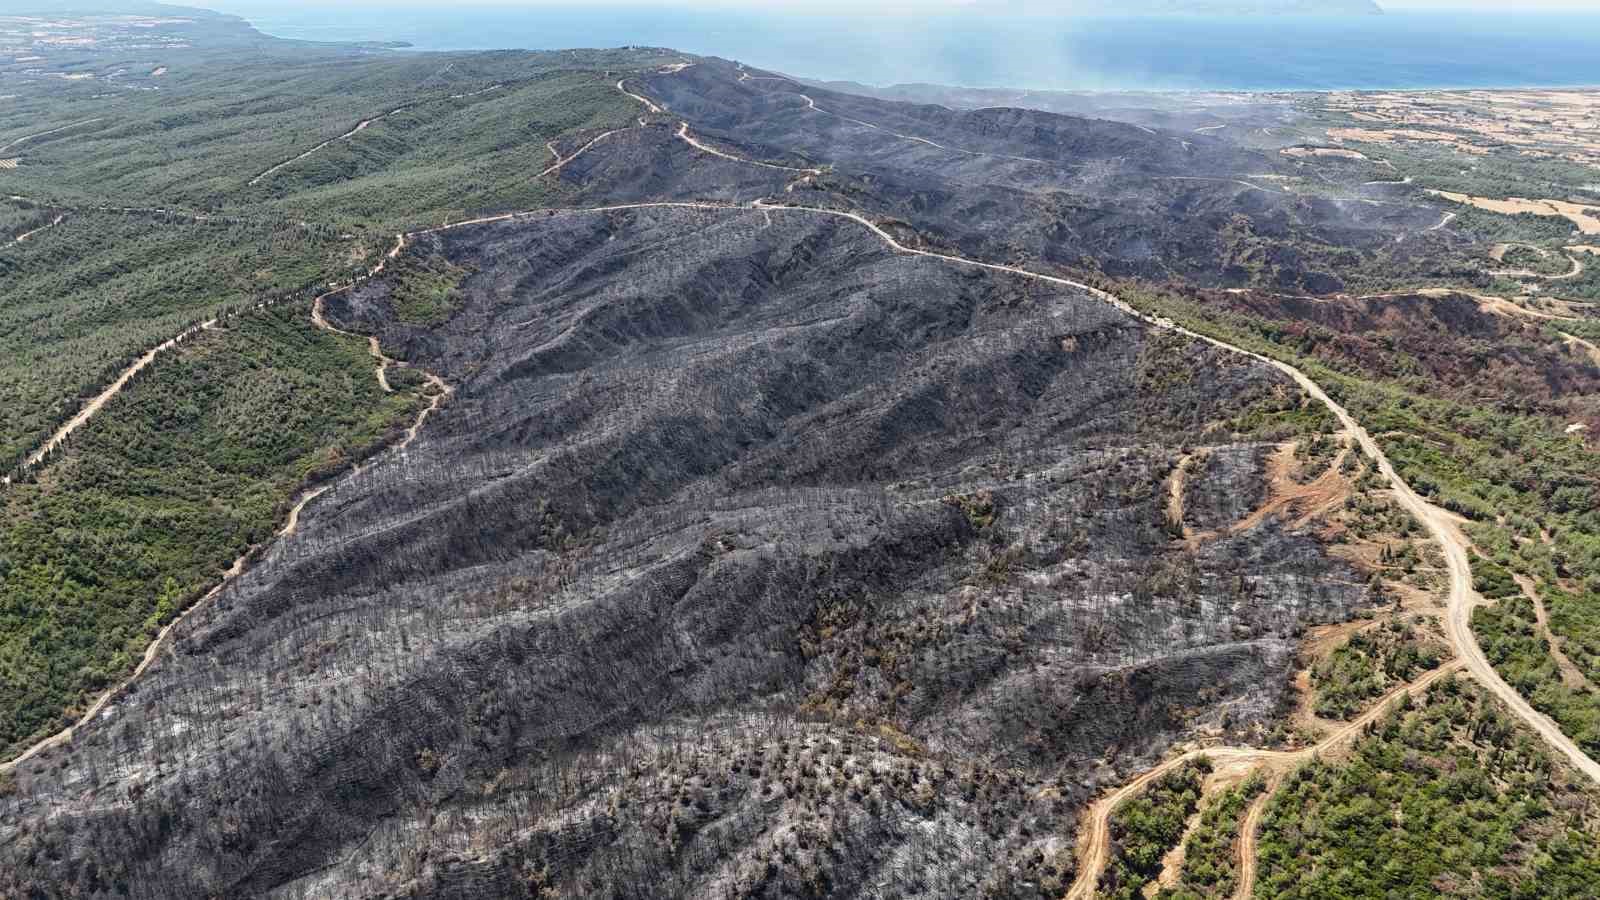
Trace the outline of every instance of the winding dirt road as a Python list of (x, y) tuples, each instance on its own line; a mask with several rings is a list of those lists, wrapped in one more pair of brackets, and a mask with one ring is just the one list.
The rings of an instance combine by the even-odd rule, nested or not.
[[(757, 210), (769, 218), (773, 213), (829, 216), (849, 220), (869, 230), (893, 251), (966, 267), (1006, 273), (1085, 293), (1145, 323), (1250, 358), (1281, 371), (1332, 412), (1390, 484), (1397, 502), (1421, 522), (1443, 550), (1450, 579), (1446, 633), (1458, 659), (1387, 696), (1365, 713), (1311, 749), (1287, 752), (1242, 748), (1212, 748), (1191, 751), (1151, 770), (1093, 805), (1081, 840), (1079, 876), (1068, 897), (1089, 898), (1109, 856), (1109, 817), (1118, 804), (1187, 759), (1203, 755), (1283, 764), (1303, 762), (1313, 753), (1350, 739), (1383, 713), (1389, 700), (1402, 691), (1418, 691), (1440, 678), (1464, 668), (1587, 777), (1600, 782), (1600, 767), (1549, 720), (1537, 712), (1493, 671), (1470, 630), (1470, 615), (1482, 599), (1473, 589), (1468, 544), (1450, 515), (1421, 498), (1398, 474), (1378, 444), (1350, 414), (1309, 377), (1291, 365), (1190, 330), (1170, 320), (1144, 313), (1116, 296), (1077, 281), (1015, 267), (905, 246), (874, 222), (861, 215), (846, 211), (757, 201), (749, 205), (662, 201), (565, 210), (569, 212), (599, 212), (662, 208), (734, 211)], [(101, 697), (79, 723), (92, 719), (109, 701), (142, 673), (165, 645), (173, 628), (215, 596), (245, 566), (248, 556), (241, 559), (221, 584), (162, 631), (133, 675)], [(561, 210), (539, 210), (478, 218), (414, 232), (411, 236), (553, 213)], [(71, 738), (71, 727), (29, 748), (22, 756), (0, 768), (5, 772), (44, 749)], [(367, 275), (323, 295), (318, 301), (376, 275), (403, 250), (409, 235), (399, 235), (395, 248)], [(421, 413), (399, 448), (406, 446), (450, 389), (445, 385), (432, 404)], [(618, 90), (639, 101), (652, 113), (663, 109), (644, 97), (627, 90), (624, 78), (617, 83)], [(305, 495), (292, 511), (287, 531), (297, 525), (300, 511), (319, 491)], [(747, 164), (768, 165), (719, 153)]]
[(1596, 365), (1600, 367), (1600, 347), (1587, 340), (1565, 332), (1557, 332), (1568, 345), (1585, 350)]
[(1390, 703), (1404, 693), (1416, 695), (1439, 679), (1453, 674), (1462, 668), (1460, 661), (1453, 661), (1430, 672), (1413, 682), (1390, 691), (1365, 712), (1314, 746), (1294, 751), (1279, 751), (1231, 747), (1199, 748), (1172, 758), (1139, 776), (1116, 791), (1099, 799), (1089, 808), (1079, 841), (1079, 867), (1077, 877), (1066, 895), (1069, 900), (1090, 900), (1109, 861), (1111, 849), (1110, 818), (1118, 806), (1141, 792), (1154, 782), (1185, 763), (1204, 758), (1219, 760), (1251, 762), (1274, 767), (1275, 772), (1281, 772), (1309, 761), (1316, 755), (1338, 747), (1360, 735), (1367, 725), (1378, 720), (1387, 712)]
[(19, 235), (9, 242), (9, 246), (24, 243), (36, 235), (55, 227), (61, 224), (66, 218), (65, 214), (59, 214), (49, 223)]
[(569, 156), (563, 158), (552, 143), (547, 142), (547, 146), (556, 158), (555, 162), (536, 176), (536, 178), (542, 178), (557, 172), (596, 145), (609, 138), (628, 129), (616, 129), (602, 133), (579, 148)]
[[(1489, 270), (1488, 274), (1494, 276), (1560, 281), (1575, 279), (1585, 271), (1585, 265), (1580, 255), (1588, 251), (1582, 244), (1566, 248), (1566, 256), (1572, 267), (1567, 272), (1558, 274), (1543, 273), (1525, 269), (1511, 269)], [(1544, 260), (1552, 255), (1551, 251), (1525, 244), (1505, 243), (1494, 246), (1489, 255), (1497, 262), (1502, 262), (1506, 253), (1513, 248), (1526, 247), (1532, 250)]]
[(625, 85), (626, 77), (618, 81), (616, 85), (617, 90), (641, 103), (651, 114), (660, 114), (665, 112), (664, 108), (645, 97), (628, 90)]
[[(140, 662), (129, 676), (99, 695), (87, 711), (69, 726), (30, 745), (24, 752), (0, 765), (0, 774), (5, 774), (47, 749), (70, 742), (75, 731), (103, 713), (111, 702), (137, 681), (170, 643), (173, 631), (183, 622), (214, 600), (228, 585), (243, 574), (252, 560), (266, 548), (266, 544), (251, 545), (230, 567), (215, 586), (162, 629), (143, 654)], [(34, 465), (124, 388), (130, 379), (159, 355), (193, 334), (215, 326), (214, 319), (186, 331), (145, 354), (29, 459)], [(317, 328), (349, 337), (361, 337), (329, 323), (323, 313), (324, 301), (384, 272), (388, 262), (401, 255), (408, 238), (402, 233), (393, 248), (366, 274), (316, 297), (313, 301), (311, 319)], [(454, 392), (450, 385), (433, 373), (422, 372), (435, 391), (399, 441), (390, 448), (395, 452), (403, 452), (417, 437), (429, 416)], [(295, 535), (305, 508), (333, 487), (331, 482), (303, 490), (296, 498), (275, 538)], [(389, 390), (384, 372), (386, 367), (397, 363), (382, 353), (376, 338), (368, 338), (369, 351), (379, 360), (378, 381), (385, 390)], [(353, 468), (349, 474), (362, 472), (376, 460), (377, 454)]]
[(726, 152), (706, 144), (696, 138), (690, 133), (688, 122), (682, 122), (676, 134), (678, 138), (696, 149), (711, 155), (748, 165), (782, 171), (794, 172), (812, 176), (818, 176), (824, 173), (820, 168), (794, 167), (747, 159)]

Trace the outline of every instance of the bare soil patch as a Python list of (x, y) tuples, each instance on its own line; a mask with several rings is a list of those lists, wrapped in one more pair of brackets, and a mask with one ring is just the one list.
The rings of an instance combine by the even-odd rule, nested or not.
[(1430, 189), (1428, 193), (1455, 202), (1492, 212), (1508, 215), (1526, 213), (1567, 218), (1584, 234), (1600, 235), (1600, 207), (1555, 200), (1533, 200), (1522, 198), (1498, 199), (1475, 197), (1459, 193)]
[(1312, 157), (1330, 157), (1363, 160), (1370, 159), (1366, 155), (1358, 151), (1340, 148), (1316, 147), (1290, 147), (1280, 150), (1281, 155), (1299, 158)]

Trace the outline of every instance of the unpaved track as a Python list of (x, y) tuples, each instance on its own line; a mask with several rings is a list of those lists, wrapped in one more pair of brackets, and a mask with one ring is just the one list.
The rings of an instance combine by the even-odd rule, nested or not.
[(1267, 806), (1279, 783), (1279, 778), (1270, 779), (1262, 793), (1253, 800), (1241, 822), (1236, 850), (1236, 887), (1232, 900), (1249, 900), (1253, 897), (1257, 866), (1257, 845), (1260, 826)]
[(0, 774), (7, 774), (36, 755), (53, 747), (71, 742), (75, 730), (90, 722), (103, 711), (108, 704), (130, 686), (143, 674), (166, 647), (175, 628), (197, 610), (202, 608), (221, 591), (223, 587), (242, 573), (254, 548), (238, 559), (223, 576), (223, 580), (199, 601), (186, 610), (161, 630), (146, 650), (138, 665), (128, 678), (101, 694), (75, 724), (35, 743), (14, 759), (0, 764)]
[(1570, 346), (1578, 347), (1585, 350), (1596, 365), (1600, 367), (1600, 347), (1587, 340), (1565, 332), (1558, 332), (1565, 342)]
[[(172, 632), (185, 620), (208, 605), (232, 582), (242, 575), (251, 561), (266, 545), (253, 545), (233, 563), (214, 587), (161, 630), (145, 652), (139, 664), (129, 676), (100, 695), (85, 713), (71, 725), (36, 742), (15, 758), (0, 764), (0, 774), (5, 774), (47, 749), (70, 742), (75, 731), (103, 713), (108, 704), (136, 682), (169, 644)], [(124, 387), (129, 379), (158, 355), (193, 334), (213, 326), (217, 320), (212, 320), (185, 332), (149, 352), (104, 392), (55, 438), (35, 455), (35, 461), (87, 420), (100, 407)], [(364, 281), (382, 273), (388, 262), (399, 256), (406, 244), (406, 235), (399, 235), (395, 245), (369, 273), (318, 296), (313, 302), (312, 321), (318, 328), (339, 334), (360, 337), (332, 326), (321, 313), (326, 297), (349, 290)], [(415, 440), (429, 416), (441, 406), (453, 391), (445, 381), (432, 373), (423, 372), (436, 392), (392, 449), (401, 453)], [(333, 487), (332, 482), (301, 491), (287, 514), (284, 524), (274, 537), (284, 537), (296, 534), (304, 508)], [(369, 347), (380, 360), (379, 382), (387, 389), (382, 366), (394, 362), (382, 354), (374, 338), (369, 338)], [(375, 456), (354, 467), (350, 475), (362, 471), (376, 460)]]
[(1572, 265), (1568, 272), (1560, 274), (1550, 274), (1540, 273), (1529, 270), (1490, 270), (1488, 274), (1497, 276), (1527, 278), (1554, 281), (1570, 280), (1579, 277), (1585, 270), (1585, 265), (1577, 255), (1569, 255), (1568, 258)]
[(1539, 635), (1548, 645), (1550, 654), (1556, 663), (1564, 684), (1571, 689), (1579, 691), (1589, 691), (1595, 688), (1564, 652), (1556, 636), (1550, 629), (1547, 612), (1536, 586), (1532, 579), (1520, 574), (1516, 574), (1512, 577), (1533, 607)]
[(70, 129), (100, 121), (104, 117), (98, 117), (80, 121), (49, 130), (28, 135), (18, 138), (4, 145), (0, 145), (0, 154), (21, 144), (40, 138), (56, 134)]
[[(1390, 484), (1396, 501), (1422, 523), (1443, 550), (1450, 580), (1446, 634), (1458, 658), (1411, 684), (1397, 689), (1368, 711), (1311, 749), (1284, 753), (1244, 748), (1214, 748), (1192, 751), (1162, 765), (1092, 806), (1089, 833), (1080, 843), (1080, 874), (1068, 897), (1090, 897), (1109, 853), (1109, 816), (1115, 805), (1188, 757), (1208, 756), (1272, 760), (1304, 760), (1316, 751), (1349, 739), (1382, 714), (1389, 699), (1400, 691), (1416, 691), (1463, 667), (1587, 777), (1600, 783), (1600, 767), (1550, 720), (1536, 711), (1492, 669), (1469, 627), (1471, 612), (1483, 600), (1473, 589), (1467, 542), (1448, 513), (1424, 500), (1401, 478), (1372, 436), (1313, 380), (1293, 366), (1191, 330), (1168, 319), (1147, 314), (1110, 293), (1067, 278), (905, 246), (877, 224), (859, 214), (845, 211), (756, 201), (748, 206), (682, 201), (664, 201), (586, 208), (569, 212), (600, 212), (658, 208), (717, 210), (753, 210), (828, 216), (850, 220), (869, 230), (895, 252), (935, 259), (966, 267), (1007, 273), (1083, 292), (1143, 322), (1252, 359), (1281, 371), (1333, 413)], [(560, 211), (542, 210), (473, 219), (411, 233), (437, 233), (466, 226), (550, 214)], [(444, 390), (420, 416), (400, 448), (409, 442), (450, 389), (439, 381)], [(375, 276), (404, 249), (408, 235), (401, 234), (391, 252), (363, 279)], [(135, 674), (114, 690), (120, 690), (144, 670), (173, 626), (168, 625)], [(616, 87), (658, 113), (661, 108), (645, 98), (630, 92), (620, 80)], [(29, 749), (22, 758), (28, 758), (59, 735)], [(91, 718), (113, 693), (109, 691), (84, 720)], [(174, 625), (204, 604), (204, 600), (185, 612)]]
[(271, 167), (257, 175), (248, 182), (248, 186), (255, 186), (268, 177), (297, 162), (301, 161), (334, 144), (349, 139), (375, 124), (419, 104), (415, 102), (398, 107), (380, 115), (361, 121), (349, 131), (323, 142), (300, 154)]
[(664, 108), (643, 96), (629, 91), (625, 85), (626, 77), (618, 81), (616, 85), (617, 90), (641, 103), (651, 114), (660, 114), (664, 112)]
[(547, 146), (556, 158), (555, 162), (537, 175), (536, 178), (542, 178), (557, 172), (599, 143), (627, 129), (616, 129), (602, 133), (579, 148), (569, 156), (563, 158), (551, 142), (547, 142)]
[[(1533, 709), (1489, 664), (1470, 629), (1471, 612), (1483, 601), (1473, 588), (1467, 543), (1450, 514), (1423, 499), (1400, 476), (1378, 444), (1344, 407), (1333, 400), (1317, 383), (1294, 366), (1193, 331), (1167, 319), (1143, 313), (1116, 296), (1077, 281), (1033, 272), (1019, 267), (984, 262), (905, 246), (871, 220), (852, 212), (755, 201), (749, 208), (773, 212), (798, 212), (847, 219), (865, 227), (896, 252), (936, 259), (968, 267), (1004, 272), (1087, 293), (1141, 321), (1250, 358), (1279, 370), (1297, 383), (1305, 392), (1329, 409), (1390, 484), (1396, 501), (1424, 526), (1443, 551), (1450, 577), (1446, 634), (1455, 653), (1467, 670), (1585, 776), (1600, 784), (1600, 765), (1588, 756), (1547, 717)], [(736, 209), (730, 205), (686, 202), (606, 206), (594, 211), (653, 208)], [(512, 220), (518, 213), (475, 221)]]
[(818, 176), (824, 173), (818, 168), (794, 167), (746, 159), (726, 152), (704, 143), (690, 134), (688, 122), (683, 122), (676, 133), (677, 137), (696, 149), (715, 156), (744, 164), (781, 171), (795, 172), (810, 176)]
[(1079, 843), (1079, 867), (1077, 877), (1066, 896), (1070, 900), (1091, 900), (1111, 856), (1110, 819), (1117, 807), (1184, 763), (1203, 758), (1271, 764), (1276, 771), (1282, 771), (1310, 760), (1316, 755), (1339, 747), (1361, 734), (1368, 724), (1376, 721), (1386, 713), (1390, 703), (1404, 693), (1417, 694), (1439, 679), (1453, 674), (1462, 668), (1460, 661), (1453, 661), (1430, 672), (1410, 684), (1401, 686), (1389, 692), (1364, 713), (1314, 746), (1295, 751), (1276, 751), (1251, 748), (1219, 747), (1195, 749), (1168, 760), (1143, 774), (1116, 791), (1098, 800), (1089, 808)]
[[(149, 350), (127, 367), (108, 385), (75, 415), (60, 427), (40, 446), (25, 458), (21, 468), (25, 470), (34, 468), (50, 454), (67, 441), (71, 435), (84, 425), (122, 391), (137, 374), (154, 362), (158, 356), (174, 348), (191, 336), (215, 326), (217, 319), (211, 319), (186, 330)], [(0, 477), (0, 484), (10, 484), (11, 476)]]
[(65, 214), (58, 214), (51, 222), (47, 224), (17, 236), (10, 242), (8, 246), (20, 244), (27, 241), (38, 234), (60, 225), (66, 218)]

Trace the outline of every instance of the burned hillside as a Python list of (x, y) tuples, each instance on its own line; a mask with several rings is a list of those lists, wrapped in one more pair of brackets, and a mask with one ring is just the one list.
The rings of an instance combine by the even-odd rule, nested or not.
[[(0, 806), (0, 892), (27, 894), (44, 884), (92, 895), (116, 883), (148, 898), (274, 893), (284, 896), (615, 896), (1044, 893), (1071, 878), (1074, 811), (1098, 786), (1200, 729), (1241, 734), (1263, 730), (1282, 697), (1300, 628), (1345, 617), (1368, 601), (1362, 581), (1310, 540), (1270, 522), (1195, 550), (1174, 539), (1163, 484), (1187, 446), (1250, 447), (1238, 428), (1247, 413), (1298, 407), (1300, 392), (1277, 373), (1217, 349), (1156, 333), (1093, 298), (1018, 278), (895, 253), (856, 222), (792, 210), (645, 209), (544, 215), (419, 238), (401, 261), (445, 260), (460, 275), (441, 325), (402, 322), (401, 275), (369, 283), (327, 312), (453, 385), (453, 395), (407, 448), (338, 483), (304, 510), (297, 530), (181, 628), (172, 652), (72, 743), (24, 763)], [(1216, 470), (1238, 494), (1258, 492), (1259, 462)]]

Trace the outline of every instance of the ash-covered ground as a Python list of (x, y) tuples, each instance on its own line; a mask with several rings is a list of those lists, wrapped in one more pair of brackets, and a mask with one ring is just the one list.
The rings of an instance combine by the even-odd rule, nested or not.
[[(241, 578), (183, 624), (171, 652), (71, 743), (23, 764), (0, 808), (0, 895), (324, 897), (1057, 896), (1071, 879), (1076, 816), (1091, 793), (1200, 733), (1261, 737), (1284, 701), (1296, 637), (1307, 624), (1342, 620), (1370, 601), (1364, 579), (1309, 538), (1268, 522), (1191, 550), (1167, 520), (1167, 478), (1188, 449), (1213, 448), (1195, 506), (1219, 522), (1262, 495), (1262, 440), (1238, 435), (1240, 421), (1304, 403), (1287, 378), (1236, 355), (1154, 330), (1091, 296), (1028, 279), (895, 252), (859, 222), (800, 210), (665, 208), (554, 212), (416, 238), (402, 260), (441, 260), (464, 273), (442, 325), (402, 324), (389, 278), (329, 302), (327, 315), (455, 388), (411, 445), (338, 482)], [(880, 141), (882, 128), (925, 128), (987, 154), (1136, 157), (1152, 168), (1182, 148), (1168, 136), (1040, 113), (979, 117), (865, 101), (838, 111), (882, 125), (833, 128), (763, 113), (804, 102), (711, 64), (647, 80), (649, 93), (732, 154), (831, 171), (811, 179), (697, 152), (658, 122), (603, 143), (559, 173), (589, 202), (769, 199), (862, 211), (909, 240), (974, 254), (1033, 243), (1043, 264), (1099, 253), (1116, 240), (1178, 240), (1140, 225), (1171, 212), (1118, 200), (1132, 174), (1100, 181), (1106, 219), (1061, 214), (1084, 178), (1034, 163)]]

